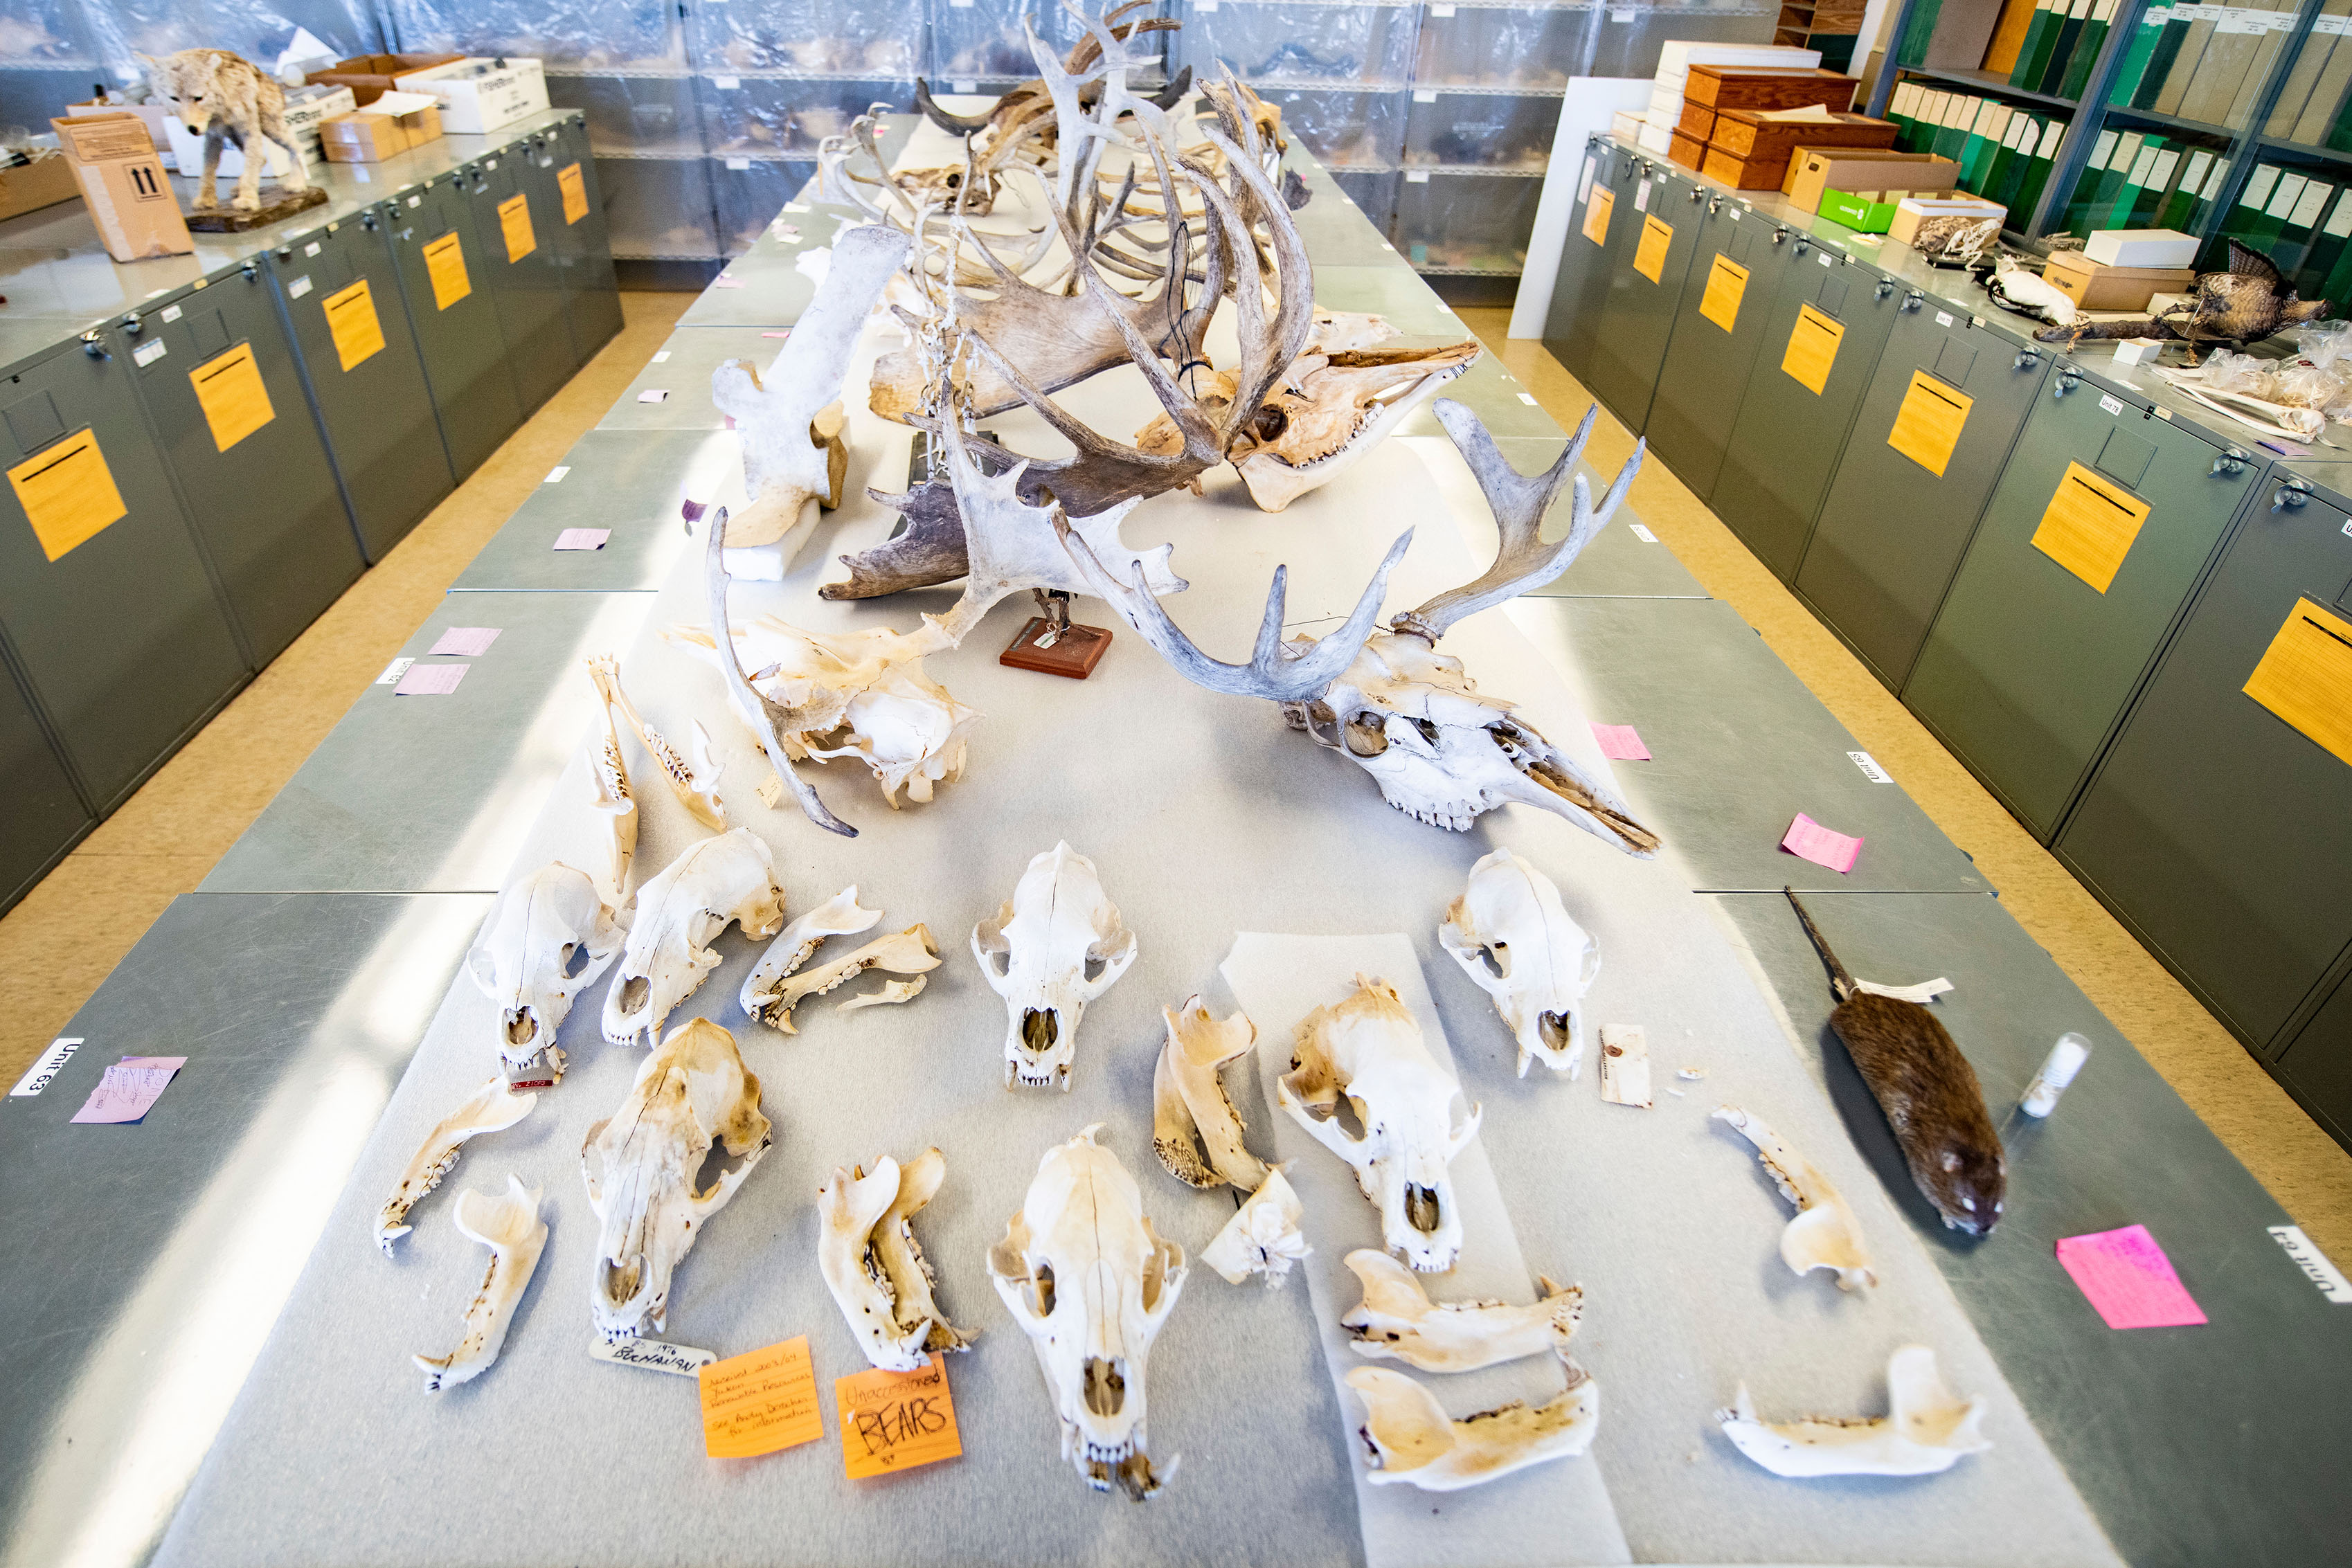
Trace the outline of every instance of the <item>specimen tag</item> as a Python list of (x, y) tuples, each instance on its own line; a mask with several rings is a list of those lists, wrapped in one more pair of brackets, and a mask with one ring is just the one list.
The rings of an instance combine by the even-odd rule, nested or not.
[(822, 1415), (806, 1335), (802, 1335), (760, 1350), (705, 1365), (698, 1372), (707, 1453), (710, 1458), (754, 1458), (819, 1439), (823, 1435)]
[(835, 1389), (846, 1476), (852, 1479), (866, 1479), (961, 1456), (960, 1437), (942, 1357), (934, 1352), (926, 1368), (908, 1374), (873, 1369), (835, 1379)]
[(1829, 830), (1804, 814), (1796, 815), (1780, 847), (1796, 855), (1844, 874), (1852, 872), (1864, 841)]
[(243, 343), (191, 371), (189, 377), (218, 451), (224, 453), (275, 419), (274, 410), (260, 375), (249, 343)]
[(610, 1344), (600, 1340), (590, 1343), (591, 1357), (613, 1364), (646, 1369), (679, 1376), (698, 1378), (700, 1368), (716, 1361), (714, 1352), (651, 1340), (627, 1340)]
[(93, 431), (86, 428), (8, 470), (8, 479), (47, 559), (55, 561), (128, 514)]
[(1645, 1032), (1643, 1026), (1603, 1024), (1600, 1031), (1601, 1054), (1600, 1084), (1601, 1098), (1608, 1103), (1649, 1109), (1654, 1104)]
[(2168, 1256), (2143, 1224), (2115, 1230), (2059, 1239), (2055, 1244), (2056, 1257), (2111, 1330), (2203, 1324), (2209, 1321), (2181, 1283)]
[(105, 1068), (100, 1082), (83, 1106), (69, 1119), (76, 1124), (121, 1124), (139, 1122), (152, 1107), (186, 1060), (183, 1057), (125, 1057), (120, 1063)]

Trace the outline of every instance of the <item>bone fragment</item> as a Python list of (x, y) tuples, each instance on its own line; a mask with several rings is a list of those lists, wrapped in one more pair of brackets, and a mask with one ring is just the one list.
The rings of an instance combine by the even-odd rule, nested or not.
[(1222, 1070), (1246, 1055), (1255, 1040), (1255, 1027), (1238, 1012), (1221, 1023), (1212, 1018), (1197, 994), (1175, 1009), (1162, 1009), (1167, 1033), (1154, 1072), (1154, 1147), (1161, 1165), (1179, 1180), (1202, 1188), (1226, 1183), (1247, 1191), (1266, 1181), (1269, 1169), (1244, 1145), (1244, 1126), (1221, 1079)]
[(1570, 1385), (1553, 1400), (1533, 1409), (1518, 1401), (1454, 1422), (1426, 1386), (1400, 1372), (1364, 1366), (1349, 1372), (1345, 1381), (1364, 1399), (1368, 1417), (1359, 1431), (1368, 1448), (1369, 1480), (1375, 1485), (1406, 1483), (1432, 1492), (1465, 1490), (1541, 1462), (1585, 1454), (1598, 1431), (1599, 1398), (1596, 1384), (1580, 1368), (1570, 1367)]
[(534, 1107), (537, 1094), (511, 1092), (502, 1076), (490, 1079), (432, 1130), (379, 1213), (376, 1241), (387, 1257), (392, 1255), (394, 1242), (412, 1228), (404, 1222), (412, 1207), (436, 1188), (457, 1162), (464, 1143), (478, 1134), (503, 1130), (520, 1122)]
[(895, 974), (919, 975), (939, 966), (938, 947), (927, 927), (919, 924), (877, 940), (832, 963), (783, 978), (755, 1011), (761, 1019), (785, 1034), (796, 1034), (792, 1019), (793, 1009), (803, 998), (827, 993), (869, 969), (879, 968)]
[(797, 972), (826, 937), (864, 933), (880, 921), (885, 911), (860, 907), (857, 902), (857, 889), (855, 883), (814, 909), (793, 919), (765, 951), (739, 992), (739, 1003), (747, 1015), (755, 1016), (772, 998), (784, 978)]
[(1601, 1030), (1601, 1094), (1604, 1102), (1649, 1109), (1654, 1105), (1645, 1030), (1642, 1026), (1602, 1024)]
[(470, 1189), (459, 1194), (453, 1209), (453, 1223), (463, 1235), (490, 1249), (490, 1260), (481, 1286), (464, 1315), (464, 1334), (457, 1348), (439, 1357), (419, 1354), (411, 1358), (426, 1375), (426, 1392), (436, 1392), (478, 1376), (495, 1362), (519, 1306), (532, 1279), (550, 1229), (538, 1212), (542, 1189), (524, 1187), (519, 1177), (510, 1174), (506, 1193), (495, 1197)]
[(1856, 1218), (1828, 1178), (1760, 1119), (1736, 1106), (1727, 1104), (1713, 1113), (1713, 1118), (1731, 1125), (1751, 1143), (1782, 1193), (1800, 1210), (1783, 1230), (1779, 1249), (1785, 1263), (1800, 1276), (1818, 1268), (1834, 1270), (1840, 1289), (1852, 1291), (1876, 1284)]
[(908, 978), (887, 982), (874, 990), (855, 995), (835, 1006), (836, 1011), (857, 1010), (867, 1007), (902, 1005), (922, 993), (927, 984), (928, 976), (919, 975)]
[(1362, 1289), (1363, 1301), (1339, 1320), (1351, 1332), (1353, 1350), (1367, 1358), (1400, 1360), (1424, 1372), (1461, 1373), (1549, 1352), (1568, 1360), (1568, 1346), (1582, 1312), (1582, 1291), (1542, 1280), (1543, 1297), (1528, 1305), (1509, 1305), (1496, 1300), (1433, 1303), (1415, 1275), (1385, 1253), (1365, 1248), (1349, 1253), (1342, 1261), (1357, 1275)]
[(949, 1323), (932, 1298), (936, 1279), (908, 1222), (932, 1198), (944, 1177), (944, 1156), (934, 1147), (903, 1167), (886, 1155), (869, 1176), (860, 1169), (836, 1170), (817, 1198), (822, 1225), (819, 1255), (822, 1276), (865, 1355), (876, 1368), (902, 1372), (921, 1370), (930, 1353), (965, 1351), (975, 1335)]
[(1745, 1383), (1738, 1386), (1733, 1406), (1715, 1414), (1725, 1434), (1744, 1455), (1778, 1476), (1799, 1478), (1848, 1475), (1916, 1476), (1940, 1473), (1968, 1455), (1986, 1451), (1993, 1445), (1979, 1430), (1984, 1412), (1980, 1399), (1960, 1400), (1944, 1385), (1932, 1349), (1913, 1345), (1895, 1350), (1887, 1365), (1890, 1415), (1875, 1418), (1814, 1417), (1777, 1424), (1760, 1421)]

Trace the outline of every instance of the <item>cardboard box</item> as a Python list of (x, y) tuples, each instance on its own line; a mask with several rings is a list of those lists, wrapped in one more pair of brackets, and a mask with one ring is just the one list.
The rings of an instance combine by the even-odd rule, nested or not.
[(1790, 160), (1784, 189), (1793, 205), (1804, 212), (1817, 212), (1823, 190), (1833, 189), (1890, 202), (1906, 195), (1948, 191), (1957, 187), (1961, 167), (1957, 162), (1929, 154), (1895, 152), (1884, 150), (1832, 147), (1825, 149), (1799, 148)]
[(400, 90), (429, 93), (438, 100), (445, 132), (483, 135), (550, 106), (541, 61), (535, 58), (467, 58), (397, 77), (394, 84)]
[(1673, 134), (1669, 153), (1670, 161), (1682, 167), (1695, 171), (1701, 170), (1708, 150), (1705, 143), (1685, 133), (1678, 131)]
[(51, 120), (64, 155), (74, 173), (95, 225), (110, 256), (120, 263), (193, 252), (194, 247), (186, 225), (145, 124), (136, 115), (117, 111), (99, 115)]
[(340, 61), (330, 69), (306, 73), (306, 83), (344, 87), (353, 91), (357, 107), (365, 107), (392, 89), (397, 77), (463, 61), (465, 56), (455, 54), (386, 54), (358, 57)]
[[(166, 106), (155, 103), (112, 105), (95, 100), (88, 103), (70, 104), (66, 107), (69, 117), (86, 117), (112, 112), (128, 112), (135, 114), (148, 125), (154, 149), (160, 152), (169, 152), (169, 144), (166, 122), (176, 118)], [(168, 167), (171, 162), (167, 156), (166, 162)]]
[(2193, 267), (2199, 246), (2198, 239), (2174, 230), (2095, 230), (2088, 235), (2083, 253), (2092, 261), (2106, 266), (2132, 268), (2176, 269)]
[(1629, 143), (1636, 141), (1643, 127), (1641, 117), (1630, 111), (1616, 111), (1612, 116), (1610, 135)]
[[(284, 116), (286, 127), (302, 153), (306, 171), (326, 162), (320, 129), (328, 120), (352, 111), (356, 98), (349, 88), (308, 86), (287, 91)], [(205, 134), (189, 131), (184, 122), (174, 114), (167, 119), (166, 130), (173, 164), (184, 177), (202, 176)], [(215, 178), (229, 181), (242, 176), (245, 155), (236, 145), (224, 141)], [(265, 175), (282, 179), (292, 166), (285, 149), (266, 142)]]
[(1883, 234), (1888, 231), (1897, 213), (1897, 204), (1826, 187), (1821, 194), (1816, 214), (1861, 233)]
[(2042, 274), (2045, 279), (2073, 298), (2080, 309), (2133, 311), (2145, 309), (2157, 291), (2177, 291), (2192, 282), (2195, 274), (2188, 268), (2126, 268), (2102, 266), (2078, 251), (2053, 251)]
[(1704, 144), (1711, 140), (1713, 127), (1717, 117), (1714, 110), (1705, 105), (1685, 101), (1675, 128), (1680, 132)]
[(1775, 110), (1819, 105), (1838, 112), (1849, 110), (1861, 84), (1858, 78), (1822, 69), (1771, 70), (1725, 65), (1691, 65), (1685, 87), (1685, 102), (1698, 102), (1719, 112), (1734, 109)]
[(23, 164), (0, 164), (0, 221), (75, 198), (81, 193), (71, 166), (62, 153), (37, 148), (29, 154), (30, 162)]
[(1753, 160), (1744, 159), (1716, 146), (1706, 148), (1701, 171), (1707, 177), (1737, 189), (1767, 190), (1780, 188), (1789, 166), (1787, 158)]
[(376, 162), (438, 139), (443, 135), (437, 105), (430, 104), (400, 115), (366, 110), (337, 117), (321, 126), (322, 140), (327, 160), (336, 162)]
[(1727, 110), (1717, 115), (1709, 143), (1732, 156), (1747, 161), (1788, 163), (1798, 147), (1834, 147), (1892, 148), (1900, 131), (1894, 122), (1859, 115), (1840, 114), (1827, 122), (1774, 120), (1768, 110)]
[(1888, 231), (1890, 239), (1910, 246), (1922, 222), (1939, 217), (1959, 217), (1978, 221), (2006, 218), (2007, 207), (1970, 196), (1953, 199), (1906, 198), (1896, 204), (1897, 210)]

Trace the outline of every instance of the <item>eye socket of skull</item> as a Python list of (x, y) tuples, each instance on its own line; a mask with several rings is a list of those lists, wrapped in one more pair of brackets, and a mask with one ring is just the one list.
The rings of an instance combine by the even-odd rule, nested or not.
[(584, 944), (572, 943), (566, 944), (562, 951), (562, 972), (566, 978), (577, 978), (585, 969), (592, 959)]
[(1362, 709), (1350, 717), (1346, 726), (1345, 745), (1349, 752), (1359, 757), (1378, 756), (1388, 747), (1384, 716), (1375, 710)]
[(1251, 423), (1252, 432), (1261, 443), (1271, 443), (1279, 439), (1286, 430), (1289, 421), (1287, 413), (1278, 406), (1269, 403), (1261, 406), (1253, 417)]
[(1303, 708), (1306, 730), (1318, 744), (1334, 748), (1342, 746), (1341, 728), (1337, 714), (1328, 705), (1318, 700), (1306, 704)]

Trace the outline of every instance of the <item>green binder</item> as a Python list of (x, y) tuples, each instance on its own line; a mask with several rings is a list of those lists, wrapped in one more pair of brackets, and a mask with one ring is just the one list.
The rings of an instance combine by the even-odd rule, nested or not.
[(2019, 180), (2023, 155), (2021, 150), (2039, 139), (2040, 122), (2032, 116), (2021, 110), (2012, 115), (2009, 129), (1992, 160), (1980, 191), (1988, 199), (2013, 208), (2011, 197)]
[(1983, 100), (1964, 95), (1955, 95), (1936, 136), (1932, 151), (1937, 155), (1957, 162), (1967, 140), (1969, 124)]
[(2158, 211), (2152, 226), (2185, 230), (2200, 199), (2201, 190), (2214, 166), (2214, 155), (2210, 150), (2197, 149), (2189, 153), (2174, 187)]
[(2088, 21), (2096, 0), (2075, 0), (2054, 37), (2052, 54), (2034, 87), (2035, 90), (2054, 96), (2063, 81), (2067, 65)]
[(1974, 192), (1981, 192), (1983, 177), (1992, 156), (1999, 149), (2009, 120), (2015, 111), (2006, 105), (1986, 99), (1978, 110), (1961, 157), (1960, 187)]
[(2151, 135), (2145, 138), (2125, 162), (2121, 180), (2116, 183), (2103, 209), (2096, 211), (2095, 228), (2129, 228), (2129, 214), (2135, 210), (2156, 162), (2165, 149), (2164, 138)]
[(2070, 99), (2079, 99), (2109, 32), (2118, 0), (2095, 0), (2095, 6), (2065, 68), (2058, 95)]
[(2134, 108), (2150, 109), (2166, 84), (2196, 17), (2191, 14), (2200, 9), (2181, 0), (2167, 8), (2153, 52), (2128, 102)]
[[(2030, 214), (2041, 200), (2052, 170), (2055, 155), (2067, 124), (2064, 120), (2053, 119), (2044, 122), (2040, 144), (2027, 162), (2025, 173), (2013, 210), (2021, 214)], [(2013, 226), (2023, 229), (2024, 220)]]
[(2168, 202), (2179, 176), (2184, 155), (2181, 147), (2166, 146), (2154, 161), (2132, 211), (2119, 215), (2116, 227), (2143, 228), (2156, 226), (2155, 218)]
[(2165, 28), (2172, 0), (2151, 0), (2125, 50), (2107, 102), (2130, 105), (2137, 94)]
[(2025, 88), (2039, 43), (2052, 24), (2053, 0), (2037, 0), (2036, 5), (2009, 77), (2011, 86)]
[(2030, 52), (2021, 50), (2020, 68), (2023, 74), (2017, 84), (2030, 90), (2040, 90), (2040, 84), (2050, 68), (2051, 60), (2074, 6), (2085, 0), (2053, 0), (2048, 17), (2032, 42)]

